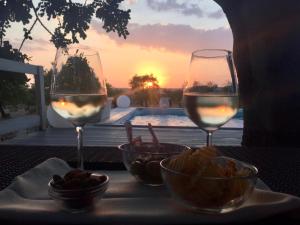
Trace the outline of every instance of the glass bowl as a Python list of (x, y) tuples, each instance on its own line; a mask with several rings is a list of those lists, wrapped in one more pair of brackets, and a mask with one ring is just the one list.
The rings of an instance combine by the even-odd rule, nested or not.
[(240, 206), (244, 201), (248, 199), (256, 184), (258, 171), (256, 167), (252, 165), (227, 157), (222, 156), (214, 159), (219, 165), (224, 166), (230, 161), (235, 163), (237, 169), (247, 171), (247, 175), (243, 176), (223, 177), (218, 177), (208, 176), (204, 177), (196, 174), (191, 175), (182, 173), (168, 168), (168, 164), (171, 158), (168, 158), (161, 161), (161, 170), (163, 179), (167, 187), (175, 200), (182, 205), (191, 209), (202, 212), (211, 213), (225, 213), (233, 210)]
[(143, 143), (139, 146), (134, 146), (128, 143), (118, 146), (122, 153), (123, 162), (127, 170), (140, 182), (147, 185), (154, 186), (158, 186), (163, 185), (163, 182), (160, 169), (160, 161), (164, 159), (180, 153), (191, 148), (183, 145), (172, 144), (168, 143), (160, 143), (159, 147), (152, 143)]
[(54, 200), (61, 209), (74, 213), (83, 212), (88, 211), (93, 209), (97, 201), (101, 199), (108, 187), (109, 182), (109, 178), (106, 174), (101, 174), (93, 173), (92, 176), (98, 176), (100, 175), (105, 177), (105, 181), (100, 184), (85, 188), (70, 189), (66, 189), (56, 188), (54, 184), (53, 179), (51, 179), (48, 185), (49, 186), (48, 193), (50, 197)]

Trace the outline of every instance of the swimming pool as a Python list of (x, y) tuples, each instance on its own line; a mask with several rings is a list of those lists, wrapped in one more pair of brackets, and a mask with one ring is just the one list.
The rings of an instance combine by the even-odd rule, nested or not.
[[(197, 127), (186, 115), (183, 108), (170, 108), (166, 109), (156, 108), (136, 108), (135, 110), (116, 121), (112, 124), (119, 125), (123, 125), (126, 121), (130, 121), (133, 125), (142, 126), (146, 126), (149, 122), (154, 126), (161, 126), (184, 127)], [(242, 110), (239, 110), (235, 117), (228, 122), (222, 127), (229, 128), (243, 128), (243, 114)]]

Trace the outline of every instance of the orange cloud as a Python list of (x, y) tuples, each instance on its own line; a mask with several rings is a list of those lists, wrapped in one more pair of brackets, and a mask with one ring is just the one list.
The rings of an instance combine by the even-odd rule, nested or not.
[[(232, 37), (229, 29), (222, 28), (211, 30), (207, 30), (195, 29), (189, 26), (183, 25), (162, 25), (158, 24), (152, 25), (145, 25), (131, 24), (129, 27), (131, 33), (127, 40), (120, 39), (116, 34), (107, 34), (102, 31), (101, 24), (94, 22), (92, 28), (87, 32), (88, 38), (80, 43), (99, 51), (104, 73), (108, 81), (115, 87), (128, 87), (129, 80), (136, 74), (141, 75), (144, 73), (151, 73), (158, 78), (161, 86), (166, 87), (182, 87), (188, 70), (191, 52), (196, 49), (203, 48), (231, 48), (232, 44)], [(27, 54), (33, 58), (31, 63), (42, 65), (49, 69), (55, 56), (55, 48), (48, 40), (38, 39), (32, 42), (27, 42), (24, 49)]]
[[(144, 48), (148, 48), (165, 49), (171, 51), (190, 53), (196, 49), (207, 48), (232, 49), (233, 40), (231, 30), (226, 28), (220, 28), (208, 30), (201, 29), (197, 29), (187, 25), (171, 24), (164, 25), (160, 24), (154, 24), (142, 25), (131, 23), (128, 27), (130, 34), (126, 40), (119, 38), (116, 34), (112, 33), (107, 34), (110, 38), (120, 45), (125, 44), (131, 44), (138, 45)], [(92, 23), (93, 29), (100, 34), (104, 33), (101, 27), (101, 23), (96, 21)]]

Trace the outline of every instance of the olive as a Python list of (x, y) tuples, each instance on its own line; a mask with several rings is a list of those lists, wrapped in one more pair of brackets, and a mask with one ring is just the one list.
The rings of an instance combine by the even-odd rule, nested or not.
[(82, 173), (83, 171), (79, 169), (74, 169), (76, 170), (72, 170), (65, 174), (64, 179), (65, 181), (70, 180)]
[(81, 187), (81, 183), (82, 183), (80, 179), (76, 178), (74, 178), (71, 180), (65, 181), (63, 185), (63, 188), (68, 189), (77, 189)]
[(144, 168), (144, 163), (139, 160), (136, 160), (132, 162), (131, 165), (130, 170), (132, 174), (137, 175), (143, 174), (145, 169)]
[(153, 178), (153, 182), (160, 182), (162, 181), (160, 169), (160, 161), (151, 161), (147, 163), (145, 169), (146, 167), (146, 171), (149, 176), (149, 177), (152, 181)]
[(53, 175), (52, 180), (53, 178), (54, 183), (58, 184), (59, 183), (64, 182), (63, 178), (61, 176), (57, 175)]

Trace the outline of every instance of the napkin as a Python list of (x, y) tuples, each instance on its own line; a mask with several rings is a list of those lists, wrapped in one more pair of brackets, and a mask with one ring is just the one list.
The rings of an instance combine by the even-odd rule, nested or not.
[(115, 223), (130, 224), (195, 224), (213, 224), (217, 223), (246, 222), (257, 220), (277, 214), (300, 208), (300, 199), (294, 196), (270, 191), (264, 183), (259, 180), (258, 185), (249, 199), (241, 207), (234, 211), (228, 213), (215, 215), (196, 213), (177, 204), (170, 196), (167, 190), (163, 187), (150, 187), (137, 183), (131, 175), (126, 171), (101, 171), (101, 173), (106, 173), (110, 178), (110, 182), (109, 187), (102, 200), (98, 202), (95, 210), (87, 213), (81, 213), (73, 214), (65, 212), (58, 208), (54, 201), (49, 198), (48, 193), (48, 182), (53, 174), (62, 175), (72, 169), (63, 161), (56, 158), (52, 158), (16, 178), (7, 188), (0, 192), (0, 220), (4, 220), (28, 223), (42, 223), (46, 221), (49, 223), (58, 224), (66, 223), (73, 224), (83, 224), (87, 223), (92, 224), (111, 224)]

